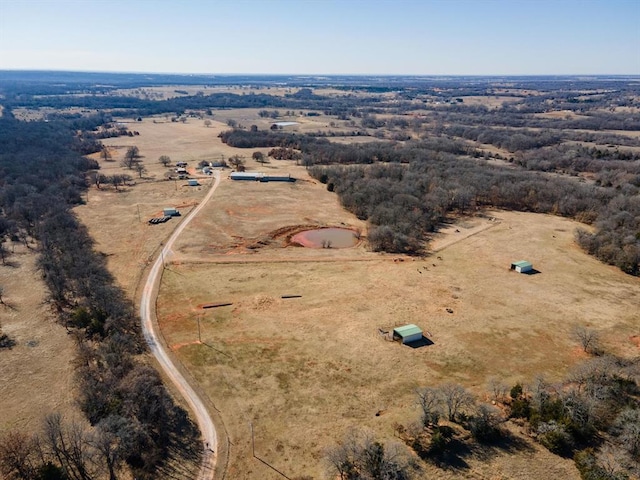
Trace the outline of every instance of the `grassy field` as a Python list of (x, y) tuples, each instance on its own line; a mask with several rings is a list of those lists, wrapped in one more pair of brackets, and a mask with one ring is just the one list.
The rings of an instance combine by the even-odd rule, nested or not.
[[(307, 249), (288, 245), (290, 234), (311, 226), (342, 226), (361, 230), (366, 238), (366, 225), (342, 209), (335, 195), (307, 176), (305, 169), (291, 162), (277, 161), (261, 165), (250, 160), (253, 150), (240, 150), (222, 144), (216, 134), (228, 127), (216, 118), (209, 129), (200, 120), (189, 119), (186, 124), (147, 119), (130, 126), (141, 136), (107, 139), (116, 161), (103, 163), (107, 174), (123, 171), (118, 162), (130, 145), (138, 146), (149, 173), (122, 191), (90, 189), (88, 204), (75, 209), (96, 240), (96, 248), (108, 255), (109, 267), (133, 300), (141, 272), (180, 219), (152, 227), (145, 222), (166, 206), (178, 206), (185, 212), (203, 197), (208, 180), (195, 189), (164, 179), (167, 169), (156, 161), (161, 154), (194, 167), (198, 161), (243, 154), (248, 169), (291, 175), (299, 180), (294, 183), (233, 182), (225, 177), (212, 200), (179, 240), (167, 262), (157, 308), (164, 337), (182, 364), (194, 375), (220, 413), (232, 443), (229, 479), (280, 478), (278, 474), (252, 456), (249, 422), (254, 426), (256, 455), (292, 477), (306, 474), (321, 479), (325, 473), (324, 452), (354, 426), (370, 428), (381, 438), (392, 438), (394, 425), (418, 420), (414, 388), (450, 381), (459, 382), (486, 399), (488, 379), (495, 376), (510, 384), (530, 381), (539, 374), (556, 381), (585, 356), (570, 333), (578, 323), (600, 330), (606, 349), (624, 355), (638, 354), (630, 337), (638, 334), (634, 309), (640, 301), (640, 282), (582, 253), (572, 239), (577, 223), (553, 216), (489, 211), (483, 216), (461, 219), (433, 239), (434, 255), (421, 259), (371, 253), (364, 242), (352, 249)], [(444, 478), (579, 478), (572, 461), (557, 458), (529, 441), (524, 449), (469, 456), (467, 469), (443, 472), (432, 467), (424, 474)], [(416, 349), (385, 341), (380, 332), (405, 323), (417, 323), (434, 344)], [(511, 261), (529, 259), (540, 274), (520, 275), (508, 270)], [(238, 122), (256, 123), (258, 113), (228, 111)], [(225, 308), (201, 309), (203, 303), (233, 303)], [(283, 300), (282, 295), (301, 295)]]
[(3, 300), (8, 306), (0, 305), (0, 320), (2, 331), (17, 343), (13, 348), (0, 350), (0, 436), (10, 430), (19, 431), (27, 434), (39, 432), (42, 418), (49, 413), (58, 412), (70, 418), (82, 418), (75, 402), (75, 390), (72, 361), (75, 351), (74, 342), (63, 327), (56, 323), (55, 316), (46, 302), (45, 286), (35, 265), (36, 253), (18, 245), (14, 253), (8, 258), (7, 265), (0, 266), (0, 284), (4, 288)]

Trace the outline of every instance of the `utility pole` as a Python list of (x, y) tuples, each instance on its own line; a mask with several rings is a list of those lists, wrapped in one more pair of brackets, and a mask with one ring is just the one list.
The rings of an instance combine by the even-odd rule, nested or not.
[(254, 458), (255, 456), (255, 450), (254, 435), (254, 431), (252, 422), (250, 422), (251, 437), (252, 449), (252, 454)]
[(197, 319), (198, 329), (198, 342), (201, 343), (202, 343), (201, 338), (201, 330), (200, 323), (201, 315), (198, 315)]
[(139, 223), (141, 223), (141, 218), (139, 204), (137, 204), (137, 211), (138, 215)]

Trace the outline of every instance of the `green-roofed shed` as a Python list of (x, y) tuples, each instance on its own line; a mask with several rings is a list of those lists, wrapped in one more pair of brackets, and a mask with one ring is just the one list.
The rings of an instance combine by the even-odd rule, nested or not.
[(416, 341), (421, 340), (423, 335), (422, 330), (414, 324), (410, 324), (394, 328), (393, 333), (394, 338), (400, 338), (403, 344), (410, 343)]
[(531, 271), (533, 268), (531, 263), (527, 261), (523, 260), (515, 262), (514, 261), (511, 265), (511, 270), (514, 270), (520, 273), (525, 273)]

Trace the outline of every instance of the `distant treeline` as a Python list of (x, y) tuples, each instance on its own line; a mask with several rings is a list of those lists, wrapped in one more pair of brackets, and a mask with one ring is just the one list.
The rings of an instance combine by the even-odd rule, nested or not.
[(33, 108), (48, 107), (58, 109), (74, 107), (91, 110), (102, 110), (119, 111), (123, 114), (148, 116), (169, 113), (181, 114), (188, 110), (198, 110), (244, 108), (279, 108), (296, 110), (305, 109), (319, 110), (331, 115), (346, 115), (352, 113), (358, 106), (377, 105), (386, 106), (376, 98), (332, 98), (314, 95), (300, 96), (293, 94), (284, 96), (250, 93), (245, 94), (219, 93), (207, 95), (202, 94), (178, 97), (162, 100), (152, 100), (126, 96), (104, 95), (59, 95), (43, 96), (20, 94), (6, 96), (2, 103), (8, 110), (18, 107)]
[[(577, 130), (640, 130), (640, 118), (631, 111), (615, 111), (616, 107), (632, 107), (637, 105), (637, 87), (629, 77), (580, 79), (566, 77), (510, 77), (507, 91), (499, 78), (473, 78), (365, 77), (303, 78), (292, 76), (278, 76), (198, 77), (153, 75), (142, 77), (130, 74), (75, 74), (67, 72), (0, 72), (0, 92), (3, 96), (3, 104), (9, 113), (15, 107), (39, 108), (48, 107), (61, 109), (71, 107), (114, 111), (128, 115), (181, 114), (187, 111), (236, 108), (282, 108), (292, 110), (317, 110), (341, 119), (362, 118), (367, 128), (379, 128), (385, 121), (377, 125), (366, 118), (366, 114), (382, 114), (413, 115), (417, 112), (427, 116), (430, 122), (465, 125)], [(202, 85), (202, 90), (195, 95), (159, 100), (117, 95), (116, 88), (140, 88), (162, 84)], [(208, 94), (207, 86), (233, 84), (234, 79), (245, 86), (276, 87), (287, 85), (292, 90), (284, 96), (250, 92)], [(464, 98), (485, 97), (510, 97), (514, 100), (494, 108), (480, 104), (466, 104)], [(317, 95), (312, 88), (328, 85), (340, 85), (345, 94), (336, 96)], [(568, 115), (552, 118), (537, 115), (551, 111), (565, 111)], [(362, 92), (373, 93), (394, 93), (393, 97), (378, 95), (358, 95)], [(104, 77), (103, 83), (95, 80)]]
[[(81, 194), (86, 188), (85, 173), (98, 164), (80, 155), (77, 131), (81, 128), (92, 128), (102, 122), (102, 118), (86, 119), (81, 121), (18, 122), (10, 118), (0, 118), (0, 210), (0, 235), (5, 239), (22, 242), (39, 253), (38, 266), (50, 293), (50, 302), (61, 323), (74, 334), (78, 342), (77, 373), (80, 407), (94, 428), (82, 434), (77, 440), (88, 448), (100, 439), (107, 443), (117, 438), (106, 455), (98, 456), (105, 470), (117, 469), (125, 461), (137, 478), (157, 478), (168, 457), (178, 455), (197, 457), (199, 451), (193, 449), (199, 433), (182, 408), (173, 403), (158, 374), (138, 355), (146, 350), (134, 309), (107, 270), (104, 257), (93, 249), (93, 243), (87, 231), (76, 219), (70, 209), (81, 202)], [(54, 466), (67, 476), (55, 478), (93, 478), (78, 474), (87, 458), (77, 458), (73, 462), (65, 461), (63, 456), (40, 457), (42, 470)], [(38, 457), (35, 451), (30, 451), (32, 464)], [(15, 440), (18, 432), (6, 438)], [(65, 432), (58, 443), (66, 441)]]

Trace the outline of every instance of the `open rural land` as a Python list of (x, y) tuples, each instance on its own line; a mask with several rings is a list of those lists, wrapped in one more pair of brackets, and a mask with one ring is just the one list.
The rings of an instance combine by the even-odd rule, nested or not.
[[(7, 478), (104, 479), (481, 479), (636, 479), (640, 477), (640, 91), (637, 77), (422, 78), (418, 77), (226, 77), (53, 74), (38, 79), (33, 72), (0, 72), (0, 157), (3, 188), (0, 223), (0, 474)], [(193, 412), (198, 401), (208, 415)]]

